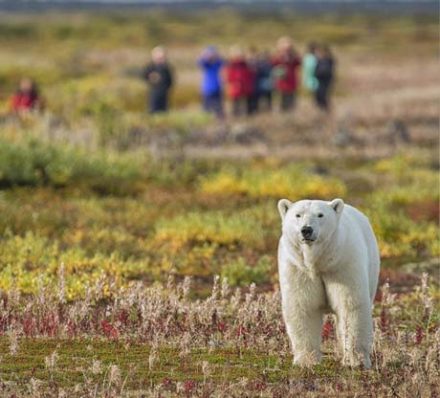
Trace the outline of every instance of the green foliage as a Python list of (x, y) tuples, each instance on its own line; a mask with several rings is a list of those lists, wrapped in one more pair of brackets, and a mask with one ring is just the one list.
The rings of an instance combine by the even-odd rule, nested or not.
[(267, 256), (262, 256), (255, 265), (249, 265), (244, 258), (240, 257), (236, 261), (232, 261), (224, 265), (221, 271), (221, 276), (227, 279), (230, 284), (236, 286), (249, 286), (251, 283), (262, 284), (270, 282), (273, 268), (271, 262), (271, 258)]
[(0, 139), (0, 185), (4, 186), (25, 185), (50, 185), (56, 187), (77, 184), (83, 184), (90, 187), (98, 192), (120, 194), (133, 193), (136, 189), (135, 183), (140, 177), (139, 165), (132, 159), (124, 158), (120, 156), (116, 157), (110, 154), (100, 153), (91, 154), (82, 150), (71, 147), (45, 143), (35, 139), (29, 139), (16, 142)]
[(438, 186), (438, 173), (432, 169), (430, 162), (426, 158), (400, 154), (395, 157), (378, 161), (373, 165), (373, 169), (387, 185), (376, 190), (367, 196), (365, 211), (369, 216), (381, 246), (381, 253), (384, 258), (401, 256), (412, 258), (428, 256), (437, 256), (439, 252), (438, 210), (439, 190), (433, 188)]

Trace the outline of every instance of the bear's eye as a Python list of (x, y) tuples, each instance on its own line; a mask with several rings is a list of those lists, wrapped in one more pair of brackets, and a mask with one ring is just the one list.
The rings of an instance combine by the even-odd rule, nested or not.
[(296, 214), (296, 217), (299, 218), (302, 216), (300, 214)]
[(324, 216), (323, 213), (319, 213), (318, 216), (320, 218), (322, 218)]

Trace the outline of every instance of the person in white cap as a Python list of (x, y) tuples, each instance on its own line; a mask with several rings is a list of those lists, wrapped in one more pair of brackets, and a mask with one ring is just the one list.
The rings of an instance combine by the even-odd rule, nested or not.
[(145, 69), (144, 74), (145, 79), (149, 85), (149, 109), (150, 113), (166, 112), (168, 110), (169, 98), (169, 92), (173, 84), (173, 72), (167, 60), (167, 55), (165, 49), (159, 46), (154, 48), (151, 53), (152, 57), (151, 61)]

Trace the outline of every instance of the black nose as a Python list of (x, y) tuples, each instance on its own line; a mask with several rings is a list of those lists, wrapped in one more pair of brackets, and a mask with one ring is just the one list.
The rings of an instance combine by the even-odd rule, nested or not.
[(301, 228), (301, 233), (305, 239), (307, 239), (311, 237), (313, 233), (313, 228), (309, 226), (305, 226)]

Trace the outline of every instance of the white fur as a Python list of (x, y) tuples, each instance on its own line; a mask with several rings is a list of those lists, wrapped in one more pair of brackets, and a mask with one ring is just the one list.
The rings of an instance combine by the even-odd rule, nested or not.
[[(304, 200), (294, 203), (282, 198), (277, 205), (282, 219), (282, 235), (279, 242), (278, 257), (283, 316), (291, 343), (294, 357), (294, 363), (307, 366), (317, 363), (321, 360), (320, 346), (323, 315), (328, 312), (334, 312), (337, 320), (337, 335), (343, 355), (343, 364), (357, 367), (361, 362), (366, 369), (371, 366), (370, 355), (373, 336), (372, 307), (377, 287), (380, 263), (379, 251), (375, 237), (367, 217), (352, 206), (346, 205), (340, 198), (330, 202), (315, 200)], [(301, 230), (304, 225), (313, 227), (312, 241), (303, 241)]]

